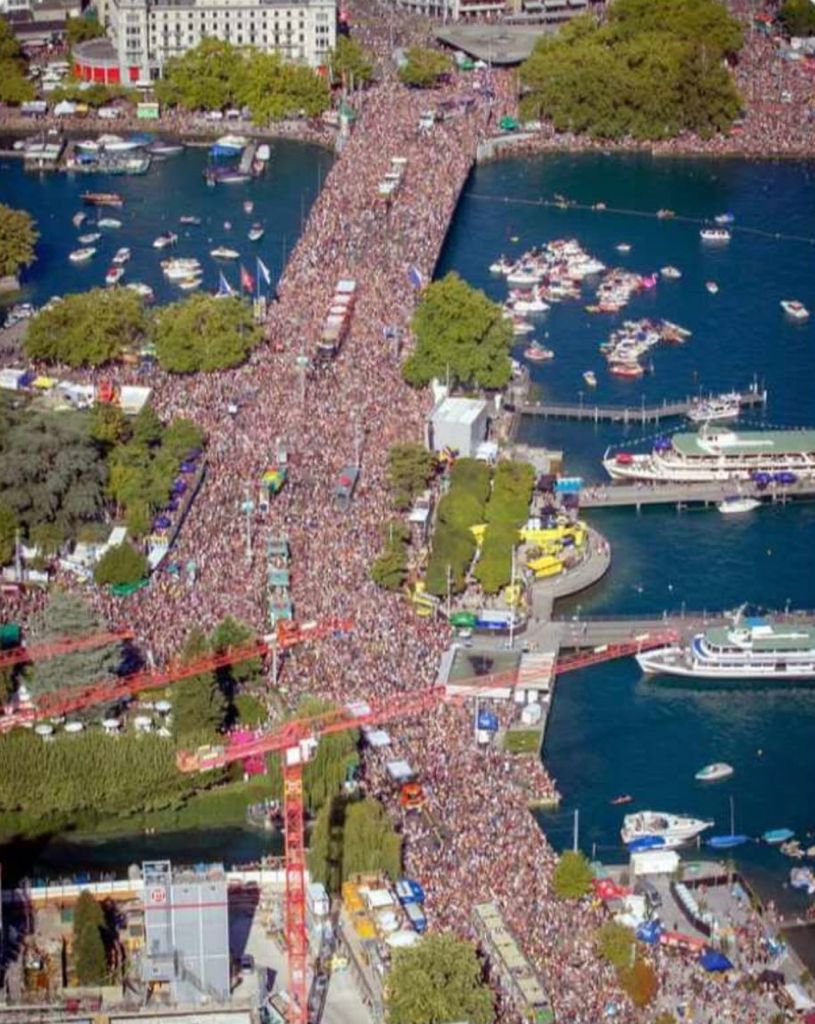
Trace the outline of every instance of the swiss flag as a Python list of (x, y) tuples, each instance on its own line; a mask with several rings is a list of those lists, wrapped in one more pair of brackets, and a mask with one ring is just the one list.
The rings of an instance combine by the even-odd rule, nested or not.
[(254, 290), (255, 282), (253, 277), (242, 264), (240, 270), (240, 280), (241, 288), (250, 292)]

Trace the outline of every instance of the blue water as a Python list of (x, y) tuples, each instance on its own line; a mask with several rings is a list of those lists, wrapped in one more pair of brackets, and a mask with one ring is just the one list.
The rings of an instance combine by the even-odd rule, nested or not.
[[(755, 378), (770, 390), (767, 411), (751, 416), (770, 425), (815, 425), (815, 325), (788, 322), (778, 305), (782, 298), (799, 298), (815, 311), (815, 164), (661, 159), (585, 155), (506, 160), (474, 170), (438, 270), (454, 269), (497, 300), (506, 297), (506, 284), (488, 272), (490, 260), (557, 237), (574, 237), (606, 263), (649, 273), (671, 262), (684, 274), (633, 300), (619, 317), (587, 315), (581, 303), (560, 304), (539, 320), (535, 336), (556, 351), (555, 361), (532, 367), (532, 376), (546, 397), (562, 401), (594, 400), (637, 406), (704, 391), (746, 387)], [(736, 830), (753, 836), (780, 825), (815, 833), (815, 799), (810, 781), (815, 771), (815, 688), (714, 690), (644, 681), (633, 658), (564, 676), (558, 686), (543, 757), (565, 796), (560, 813), (540, 819), (556, 845), (571, 843), (573, 810), (580, 808), (582, 847), (613, 860), (622, 856), (618, 833), (623, 814), (639, 806), (714, 817), (716, 834), (730, 831), (729, 796), (735, 797)], [(561, 606), (567, 614), (617, 614), (731, 608), (744, 601), (775, 608), (815, 606), (815, 505), (763, 508), (748, 517), (726, 519), (714, 511), (608, 510), (588, 515), (613, 544), (612, 573), (596, 587)], [(597, 346), (621, 319), (661, 316), (689, 327), (694, 334), (685, 346), (653, 349), (654, 373), (632, 383), (610, 378)], [(567, 470), (596, 481), (605, 477), (599, 460), (607, 446), (654, 434), (654, 428), (530, 421), (523, 423), (522, 439), (564, 450)], [(737, 852), (762, 881), (784, 879), (791, 863), (776, 851), (754, 845)], [(737, 215), (731, 244), (716, 249), (700, 244), (697, 221), (727, 210)], [(694, 772), (712, 760), (726, 760), (737, 769), (732, 780), (705, 788), (693, 780)], [(548, 208), (538, 205), (556, 192), (585, 205), (601, 201), (630, 213)], [(612, 807), (608, 800), (626, 792), (635, 798), (629, 807)], [(598, 387), (589, 391), (581, 377), (588, 368), (598, 373)], [(677, 220), (659, 220), (653, 215), (661, 206), (676, 211)], [(620, 241), (632, 244), (628, 256), (614, 251)], [(721, 289), (714, 297), (703, 286), (714, 279)], [(514, 349), (520, 359), (528, 339)]]
[[(174, 301), (187, 295), (164, 278), (159, 262), (171, 256), (197, 257), (204, 268), (202, 290), (215, 290), (218, 285), (218, 274), (221, 269), (234, 289), (238, 287), (239, 262), (255, 276), (257, 256), (268, 266), (274, 284), (294, 243), (333, 158), (325, 148), (280, 139), (271, 144), (271, 158), (265, 175), (244, 184), (208, 187), (201, 173), (207, 163), (207, 149), (187, 149), (182, 155), (162, 161), (154, 160), (146, 176), (114, 176), (94, 174), (28, 174), (18, 159), (0, 160), (0, 201), (26, 209), (35, 217), (40, 234), (35, 263), (24, 277), (24, 299), (39, 304), (53, 296), (104, 285), (104, 277), (116, 248), (127, 246), (133, 251), (122, 284), (139, 280), (153, 287), (158, 302)], [(68, 254), (80, 246), (78, 235), (102, 230), (94, 259), (78, 266), (67, 261)], [(117, 191), (126, 201), (121, 209), (84, 207), (80, 198), (84, 191)], [(240, 252), (240, 261), (218, 262), (209, 257), (209, 250), (221, 244)], [(170, 229), (180, 236), (176, 246), (162, 250), (153, 249), (152, 240)], [(123, 221), (120, 229), (96, 229), (91, 222), (98, 217), (111, 217)], [(266, 231), (260, 242), (250, 243), (246, 234), (255, 220), (263, 225)], [(88, 213), (88, 220), (77, 230), (70, 220), (80, 209)], [(201, 226), (179, 225), (181, 214), (201, 217)], [(245, 212), (242, 205), (248, 200), (254, 203), (253, 213)]]

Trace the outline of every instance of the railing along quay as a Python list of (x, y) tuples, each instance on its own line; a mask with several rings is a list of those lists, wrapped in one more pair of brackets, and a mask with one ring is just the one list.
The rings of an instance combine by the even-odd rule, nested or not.
[[(630, 407), (591, 404), (587, 402), (571, 403), (554, 403), (546, 402), (524, 403), (518, 409), (522, 415), (539, 416), (546, 418), (619, 423), (645, 423), (686, 416), (695, 403), (699, 401), (698, 397), (688, 397), (683, 400), (670, 402), (666, 400), (660, 405), (645, 405)], [(739, 404), (743, 409), (767, 404), (767, 390), (750, 389), (739, 394)]]
[(586, 488), (580, 492), (580, 508), (585, 509), (629, 507), (640, 508), (645, 505), (657, 505), (672, 504), (680, 508), (696, 505), (718, 504), (726, 498), (736, 495), (752, 498), (768, 503), (783, 503), (795, 500), (815, 499), (815, 479), (784, 486), (759, 487), (751, 481), (709, 482), (678, 484), (645, 484), (641, 482), (617, 483)]

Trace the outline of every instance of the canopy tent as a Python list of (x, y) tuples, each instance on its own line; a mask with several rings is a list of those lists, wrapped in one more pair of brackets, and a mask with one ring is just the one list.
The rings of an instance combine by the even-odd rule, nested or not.
[(638, 927), (636, 931), (636, 935), (637, 939), (650, 945), (656, 945), (660, 940), (663, 930), (661, 924), (655, 920), (645, 922)]
[(701, 955), (699, 959), (699, 963), (707, 972), (722, 972), (732, 969), (733, 965), (729, 959), (724, 954), (717, 950), (711, 949), (706, 949)]

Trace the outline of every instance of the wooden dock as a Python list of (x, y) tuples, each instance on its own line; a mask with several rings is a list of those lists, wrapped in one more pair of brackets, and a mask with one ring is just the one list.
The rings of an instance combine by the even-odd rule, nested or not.
[(679, 484), (648, 484), (640, 482), (617, 483), (586, 488), (580, 492), (580, 508), (585, 509), (610, 508), (634, 508), (638, 510), (644, 506), (657, 505), (673, 505), (680, 509), (699, 505), (706, 506), (720, 503), (725, 497), (737, 494), (759, 500), (763, 503), (773, 504), (799, 500), (815, 500), (815, 479), (784, 486), (775, 485), (761, 489), (751, 481), (710, 482)]
[[(587, 401), (573, 404), (544, 402), (524, 403), (519, 408), (520, 414), (553, 419), (586, 421), (597, 423), (601, 422), (642, 424), (659, 422), (666, 419), (679, 418), (686, 416), (698, 397), (688, 397), (682, 400), (670, 402), (666, 400), (660, 405), (623, 406), (593, 404)], [(753, 388), (739, 394), (739, 404), (744, 409), (767, 405), (767, 391)]]

